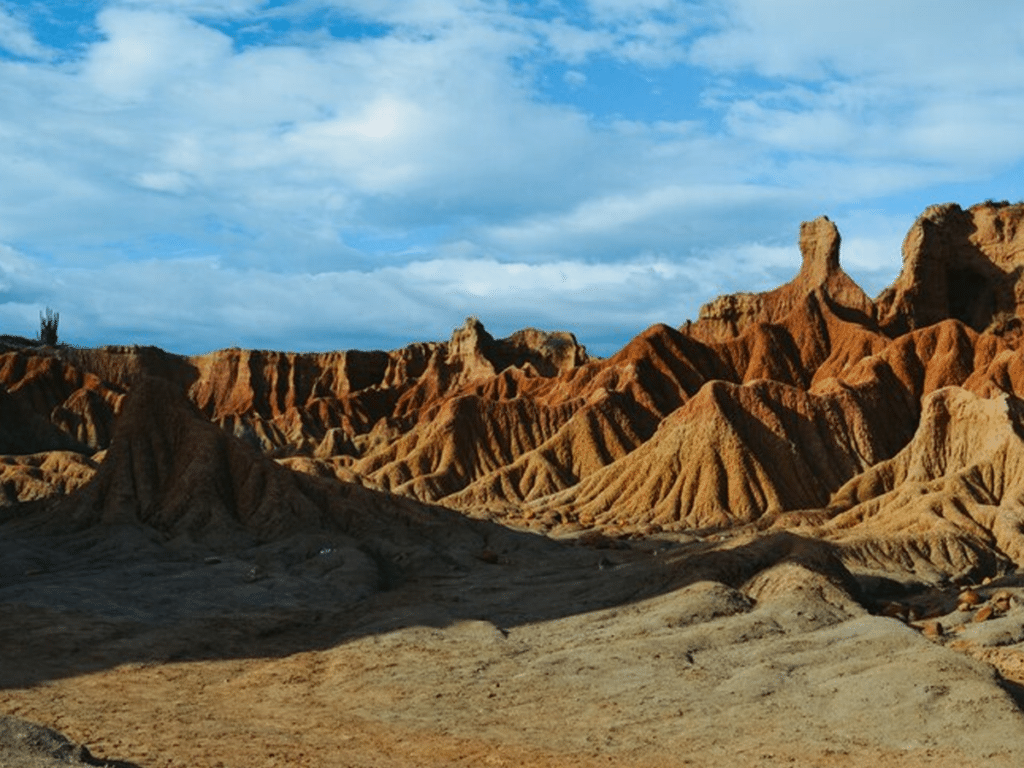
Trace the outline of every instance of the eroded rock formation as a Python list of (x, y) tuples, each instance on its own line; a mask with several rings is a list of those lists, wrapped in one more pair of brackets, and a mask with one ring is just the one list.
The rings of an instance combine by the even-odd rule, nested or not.
[(56, 349), (9, 345), (0, 357), (0, 503), (46, 502), (76, 525), (133, 520), (177, 536), (244, 531), (257, 538), (345, 519), (407, 499), (409, 515), (425, 514), (423, 503), (557, 532), (590, 527), (611, 535), (791, 528), (834, 543), (850, 568), (907, 570), (932, 576), (1024, 566), (1024, 488), (1021, 484), (1024, 291), (1024, 206), (987, 203), (964, 210), (952, 204), (928, 208), (905, 238), (902, 274), (875, 300), (870, 299), (841, 268), (839, 230), (825, 217), (800, 226), (801, 266), (793, 280), (770, 292), (719, 297), (703, 307), (697, 320), (677, 328), (653, 325), (607, 360), (591, 359), (571, 334), (527, 330), (496, 340), (472, 317), (445, 342), (420, 343), (389, 352), (290, 353), (229, 349), (187, 359), (149, 348)]

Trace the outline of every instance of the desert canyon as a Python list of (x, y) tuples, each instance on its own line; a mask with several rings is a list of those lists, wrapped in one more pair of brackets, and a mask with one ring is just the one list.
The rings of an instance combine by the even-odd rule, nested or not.
[(445, 342), (420, 342), (397, 350), (294, 353), (231, 348), (189, 358), (146, 346), (54, 347), (0, 338), (0, 766), (110, 765), (125, 768), (321, 768), (683, 766), (1021, 766), (1024, 753), (1024, 204), (986, 202), (966, 209), (952, 203), (927, 208), (907, 234), (898, 279), (873, 300), (841, 269), (839, 229), (825, 217), (800, 225), (797, 276), (772, 292), (719, 296), (681, 326), (654, 325), (607, 359), (592, 358), (571, 333), (526, 329), (499, 340), (472, 317)]

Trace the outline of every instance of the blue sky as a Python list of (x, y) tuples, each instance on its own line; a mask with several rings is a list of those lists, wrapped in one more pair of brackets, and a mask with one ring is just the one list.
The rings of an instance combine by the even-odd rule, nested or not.
[(843, 265), (873, 296), (899, 272), (901, 239), (922, 209), (931, 203), (1020, 199), (1024, 142), (1024, 3), (995, 0), (976, 12), (960, 1), (662, 0), (493, 1), (473, 0), (0, 0), (0, 332), (35, 335), (45, 305), (61, 311), (61, 338), (75, 344), (142, 343), (190, 354), (230, 346), (299, 350), (392, 348), (417, 340), (442, 340), (471, 313), (498, 336), (526, 326), (574, 331), (593, 353), (608, 355), (654, 321), (679, 325), (720, 292), (768, 289), (792, 277), (800, 263), (795, 240), (800, 221), (828, 214), (843, 232)]

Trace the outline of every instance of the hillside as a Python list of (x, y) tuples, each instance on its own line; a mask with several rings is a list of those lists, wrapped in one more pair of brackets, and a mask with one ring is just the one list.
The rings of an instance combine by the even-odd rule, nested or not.
[[(189, 358), (149, 347), (55, 348), (0, 338), (0, 604), (8, 621), (0, 633), (0, 712), (59, 727), (145, 766), (286, 765), (478, 765), (486, 754), (502, 765), (683, 765), (698, 757), (745, 766), (803, 763), (829, 755), (828, 766), (1020, 764), (1024, 691), (1024, 204), (928, 207), (907, 234), (898, 279), (873, 300), (842, 270), (840, 232), (826, 217), (801, 225), (795, 277), (773, 291), (716, 297), (691, 322), (647, 328), (607, 360), (592, 357), (570, 332), (525, 329), (499, 340), (471, 317), (445, 341), (423, 341), (398, 350), (312, 353), (227, 349)], [(72, 749), (55, 736), (0, 718), (0, 760), (17, 738)], [(550, 729), (550, 712), (572, 706), (565, 732)], [(797, 720), (804, 742), (784, 735)]]
[[(8, 504), (59, 495), (83, 485), (116, 440), (118, 413), (145, 420), (162, 409), (146, 380), (161, 379), (164, 401), (180, 390), (197, 414), (249, 447), (231, 449), (230, 469), (207, 464), (202, 482), (217, 485), (219, 473), (238, 473), (237, 463), (267, 466), (266, 461), (316, 476), (546, 531), (593, 526), (611, 535), (730, 528), (809, 509), (833, 516), (853, 488), (869, 484), (908, 445), (934, 439), (922, 410), (940, 389), (958, 387), (985, 399), (1017, 396), (1021, 384), (1020, 341), (1024, 307), (1022, 206), (983, 204), (964, 210), (955, 205), (929, 207), (906, 236), (901, 275), (877, 299), (869, 299), (842, 270), (837, 227), (824, 218), (800, 226), (801, 266), (794, 280), (768, 293), (720, 296), (682, 327), (652, 326), (607, 360), (591, 359), (571, 333), (530, 329), (496, 340), (472, 317), (445, 342), (424, 342), (394, 351), (309, 354), (230, 349), (188, 359), (150, 348), (110, 347), (93, 350), (14, 347), (0, 356), (4, 494)], [(1005, 526), (998, 537), (985, 521), (969, 526), (944, 533), (999, 563), (1014, 563), (1022, 545)], [(950, 416), (949, 433), (972, 429), (969, 408)], [(849, 522), (821, 529), (821, 536), (852, 535)], [(150, 461), (174, 465), (173, 445)], [(112, 469), (103, 469), (94, 484), (109, 485)], [(175, 531), (183, 525), (174, 512), (166, 523)], [(862, 535), (880, 529), (876, 513)], [(951, 561), (933, 564), (945, 572), (955, 567)]]

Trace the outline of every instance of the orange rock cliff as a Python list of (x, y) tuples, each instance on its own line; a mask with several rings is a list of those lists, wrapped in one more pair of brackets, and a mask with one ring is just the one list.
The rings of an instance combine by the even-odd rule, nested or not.
[(592, 527), (610, 535), (653, 535), (661, 532), (790, 529), (833, 542), (848, 568), (901, 569), (938, 577), (1024, 566), (1024, 491), (1019, 464), (1024, 461), (1021, 332), (1024, 309), (1024, 205), (985, 203), (965, 210), (954, 204), (928, 207), (905, 237), (901, 275), (872, 301), (840, 267), (840, 232), (826, 217), (800, 226), (801, 266), (793, 280), (770, 292), (717, 297), (681, 328), (653, 325), (608, 359), (592, 359), (571, 333), (527, 329), (496, 340), (472, 317), (445, 342), (418, 343), (392, 352), (347, 351), (312, 354), (229, 349), (189, 358), (143, 347), (51, 348), (12, 343), (0, 347), (0, 499), (9, 516), (45, 510), (72, 526), (138, 521), (170, 535), (215, 535), (240, 530), (258, 538), (332, 519), (352, 521), (386, 497), (399, 500), (411, 516), (419, 503), (554, 533)]

